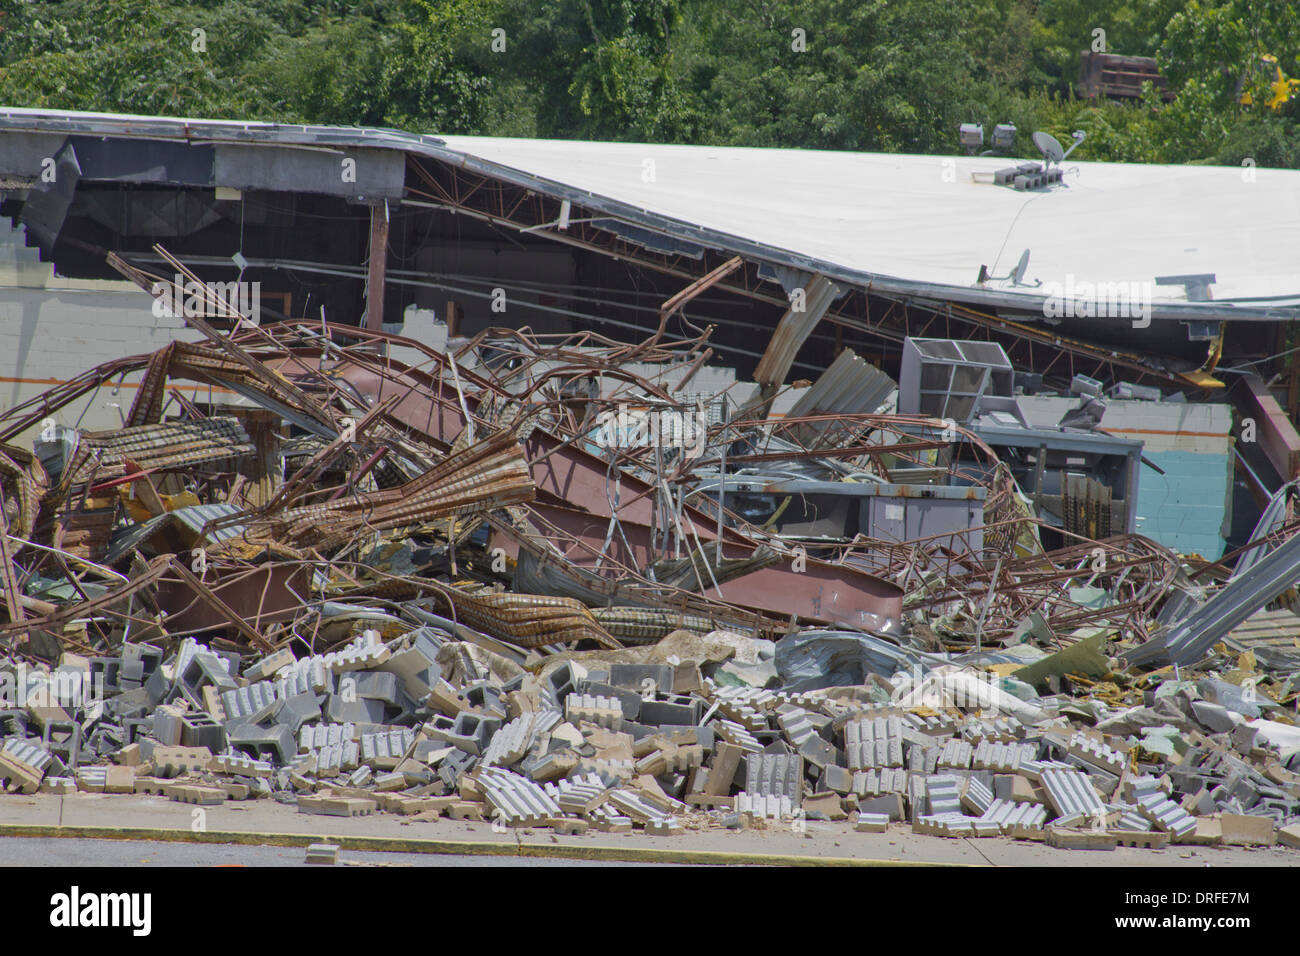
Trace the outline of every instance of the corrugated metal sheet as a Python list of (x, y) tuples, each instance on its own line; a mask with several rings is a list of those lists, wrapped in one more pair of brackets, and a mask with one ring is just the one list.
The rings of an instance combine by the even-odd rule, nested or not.
[(1232, 630), (1223, 641), (1229, 648), (1238, 652), (1252, 651), (1262, 666), (1286, 672), (1300, 670), (1300, 616), (1287, 609), (1271, 611), (1265, 610), (1258, 611)]
[[(194, 537), (200, 533), (207, 522), (237, 513), (239, 509), (232, 504), (217, 503), (180, 508), (154, 517), (145, 522), (132, 525), (116, 533), (111, 539), (105, 561), (112, 564), (168, 526), (179, 526), (185, 528)], [(212, 531), (208, 539), (216, 543), (238, 536), (243, 528), (239, 526), (229, 526)]]
[(616, 643), (584, 605), (571, 598), (515, 593), (469, 594), (457, 591), (452, 598), (449, 591), (444, 599), (453, 601), (457, 619), (473, 627), (522, 647), (533, 647), (584, 640), (592, 640), (604, 647), (618, 647)]
[(1256, 611), (1264, 607), (1294, 585), (1300, 575), (1300, 535), (1295, 535), (1272, 551), (1255, 566), (1250, 574), (1230, 582), (1173, 628), (1150, 639), (1123, 657), (1128, 664), (1146, 664), (1166, 660), (1185, 665), (1200, 660), (1210, 647), (1248, 619)]
[[(851, 350), (846, 349), (804, 394), (799, 397), (785, 414), (791, 418), (833, 413), (874, 413), (881, 409), (897, 389), (897, 383), (883, 371), (868, 363)], [(811, 444), (828, 425), (810, 423), (793, 427), (792, 432), (799, 441)]]
[(524, 452), (514, 434), (502, 432), (454, 455), (421, 476), (402, 485), (376, 492), (359, 492), (335, 500), (288, 509), (265, 522), (273, 538), (296, 547), (314, 547), (326, 549), (340, 545), (361, 529), (381, 530), (521, 503), (534, 497), (534, 487)]
[(841, 291), (835, 284), (822, 275), (816, 275), (808, 285), (803, 298), (803, 310), (797, 310), (792, 306), (781, 319), (754, 373), (754, 380), (763, 385), (780, 386), (784, 381), (799, 349)]
[(255, 449), (242, 425), (234, 417), (216, 417), (195, 421), (180, 421), (134, 426), (112, 431), (88, 433), (84, 434), (84, 443), (101, 454), (104, 465), (115, 466), (128, 459), (145, 469), (174, 467), (230, 458), (251, 454)]
[[(1250, 541), (1259, 541), (1274, 532), (1285, 522), (1288, 502), (1300, 482), (1292, 481), (1285, 484), (1274, 493), (1257, 522), (1250, 536)], [(1273, 544), (1266, 542), (1251, 547), (1240, 556), (1234, 570), (1233, 578), (1243, 576), (1271, 550)]]

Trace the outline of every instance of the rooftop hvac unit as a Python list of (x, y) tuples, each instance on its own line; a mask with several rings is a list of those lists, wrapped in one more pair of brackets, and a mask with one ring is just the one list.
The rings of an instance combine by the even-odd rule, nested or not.
[(1015, 371), (1004, 350), (997, 343), (939, 339), (921, 339), (908, 337), (904, 342), (899, 389), (899, 412), (903, 414), (920, 414), (964, 424), (971, 420), (982, 395), (1014, 396)]

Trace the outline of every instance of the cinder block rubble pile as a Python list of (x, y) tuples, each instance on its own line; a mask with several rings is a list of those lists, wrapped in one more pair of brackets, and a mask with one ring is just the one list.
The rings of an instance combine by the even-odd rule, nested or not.
[[(5, 665), (4, 681), (18, 690), (23, 705), (0, 711), (0, 780), (7, 791), (145, 793), (201, 805), (269, 798), (313, 814), (350, 816), (381, 812), (432, 820), (440, 817), (570, 833), (632, 831), (668, 835), (709, 828), (807, 829), (809, 821), (853, 821), (859, 831), (878, 832), (891, 824), (942, 837), (1006, 836), (1067, 846), (1300, 843), (1300, 759), (1284, 734), (1293, 728), (1208, 702), (1191, 685), (1135, 708), (1098, 707), (1090, 727), (1078, 718), (1079, 702), (1065, 695), (1017, 697), (989, 683), (981, 700), (952, 699), (960, 669), (941, 666), (916, 683), (906, 672), (870, 685), (796, 692), (738, 684), (727, 665), (769, 661), (773, 645), (736, 634), (676, 632), (659, 647), (511, 657), (426, 624), (386, 641), (360, 617), (357, 636), (327, 654), (298, 657), (284, 650), (251, 656), (185, 639), (168, 659), (150, 645), (124, 643), (112, 657), (65, 654), (56, 668)], [(60, 694), (81, 686), (98, 690), (89, 707), (59, 707)]]
[[(1287, 635), (1300, 543), (1284, 487), (1238, 575), (1129, 534), (1044, 551), (1037, 518), (990, 447), (945, 419), (855, 411), (769, 417), (772, 395), (720, 417), (678, 394), (710, 357), (705, 338), (628, 343), (497, 329), (445, 349), (367, 329), (289, 321), (261, 327), (233, 315), (229, 332), (191, 319), (205, 339), (107, 363), (0, 414), (0, 787), (9, 792), (150, 793), (201, 805), (268, 798), (317, 814), (393, 813), (424, 821), (444, 816), (499, 826), (672, 834), (703, 828), (815, 829), (813, 822), (851, 819), (865, 833), (899, 825), (942, 837), (1016, 836), (1071, 848), (1172, 842), (1296, 844), (1300, 810), (1300, 655), (1292, 641), (1233, 633), (1254, 612)], [(899, 542), (853, 535), (839, 543), (777, 520), (801, 492), (772, 491), (769, 512), (745, 496), (767, 494), (759, 469), (776, 469), (822, 488), (896, 483), (900, 473), (962, 489), (968, 531)], [(632, 404), (700, 423), (690, 449), (623, 433), (608, 409)], [(84, 431), (72, 403), (130, 379), (135, 396), (119, 430)], [(928, 500), (929, 486), (917, 483), (900, 501)]]

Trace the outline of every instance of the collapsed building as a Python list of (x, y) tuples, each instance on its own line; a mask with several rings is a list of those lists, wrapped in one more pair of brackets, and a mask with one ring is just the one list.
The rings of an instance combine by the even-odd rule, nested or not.
[[(137, 789), (205, 802), (268, 795), (308, 811), (488, 815), (511, 824), (652, 831), (855, 813), (864, 830), (900, 818), (929, 833), (1119, 842), (1294, 840), (1300, 811), (1295, 528), (1295, 380), (1281, 351), (1298, 300), (1286, 256), (1236, 241), (1264, 210), (1295, 204), (1299, 174), (1258, 171), (1258, 182), (1234, 184), (1225, 170), (1080, 166), (1037, 194), (1000, 185), (989, 160), (481, 140), (352, 130), (0, 110), (0, 156), (14, 243), (12, 394), (0, 419), (4, 673), (17, 698), (0, 710), (0, 774), (13, 790)], [(1183, 234), (1180, 253), (1130, 226), (1156, 205)], [(1102, 282), (1143, 290), (1114, 317), (1097, 314)], [(1096, 215), (1108, 242), (1065, 227)], [(907, 221), (942, 214), (949, 229)]]

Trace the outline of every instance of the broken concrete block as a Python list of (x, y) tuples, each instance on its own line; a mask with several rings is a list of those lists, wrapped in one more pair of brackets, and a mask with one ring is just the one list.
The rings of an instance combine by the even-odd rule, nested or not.
[(222, 707), (227, 725), (248, 722), (256, 722), (261, 719), (267, 719), (279, 698), (278, 686), (269, 680), (225, 691), (221, 695)]
[(1226, 708), (1221, 705), (1202, 700), (1191, 701), (1191, 709), (1195, 719), (1208, 729), (1212, 733), (1223, 733), (1230, 732), (1236, 725), (1237, 721), (1232, 718)]
[(296, 737), (303, 724), (320, 720), (322, 716), (322, 711), (316, 694), (308, 692), (289, 696), (281, 699), (279, 707), (274, 715), (275, 722), (285, 727)]
[(609, 805), (596, 808), (591, 814), (590, 825), (592, 829), (606, 833), (627, 833), (632, 831), (633, 827), (632, 819), (619, 813)]
[(553, 783), (547, 783), (544, 787), (545, 792), (553, 799), (564, 813), (586, 816), (606, 801), (610, 788), (597, 778), (578, 778)]
[(746, 765), (745, 792), (755, 795), (776, 795), (786, 797), (796, 809), (801, 803), (803, 787), (803, 758), (797, 755), (751, 754), (745, 758)]
[(813, 766), (822, 769), (834, 762), (836, 755), (835, 747), (818, 735), (812, 735), (807, 737), (799, 748), (797, 752)]
[(446, 810), (448, 816), (454, 820), (474, 822), (484, 822), (484, 806), (480, 803), (461, 800), (450, 804)]
[(415, 731), (411, 728), (394, 728), (390, 730), (360, 734), (359, 749), (359, 760), (375, 768), (383, 770), (392, 770), (413, 748), (415, 741)]
[(486, 802), (492, 807), (494, 819), (508, 826), (540, 825), (550, 818), (560, 816), (563, 811), (541, 786), (529, 779), (501, 768), (485, 767), (478, 772), (478, 782)]
[(1217, 808), (1209, 790), (1203, 787), (1196, 792), (1185, 797), (1182, 802), (1183, 808), (1193, 815), (1202, 816), (1207, 816), (1215, 812)]
[(1151, 849), (1160, 849), (1170, 843), (1171, 833), (1153, 830), (1145, 831), (1117, 829), (1110, 829), (1109, 833), (1117, 838), (1118, 845)]
[[(378, 700), (392, 707), (400, 706), (401, 694), (400, 682), (396, 674), (385, 671), (359, 671), (348, 675), (343, 679), (353, 682), (348, 686), (358, 698)], [(340, 682), (340, 689), (344, 689), (344, 684)]]
[(185, 696), (195, 707), (201, 707), (203, 701), (202, 688), (212, 686), (222, 693), (235, 688), (237, 683), (228, 670), (226, 662), (222, 658), (208, 650), (196, 650), (180, 663), (175, 682), (176, 686), (183, 690)]
[(209, 769), (213, 758), (210, 751), (203, 747), (177, 747), (155, 745), (146, 756), (153, 768), (153, 774), (164, 779), (177, 777), (184, 773)]
[[(1088, 776), (1078, 770), (1042, 769), (1040, 780), (1049, 802), (1058, 815), (1064, 817), (1083, 815), (1090, 819), (1104, 817), (1105, 806)], [(1175, 812), (1177, 807), (1170, 804)]]
[(1195, 830), (1180, 839), (1180, 843), (1195, 845), (1220, 845), (1222, 840), (1222, 829), (1218, 819), (1207, 816), (1200, 816), (1196, 818), (1197, 825)]
[(170, 799), (176, 802), (188, 803), (202, 806), (219, 805), (225, 802), (227, 798), (227, 792), (221, 788), (196, 785), (171, 785), (166, 788), (166, 792)]
[(675, 680), (675, 676), (672, 666), (665, 664), (642, 664), (614, 663), (610, 667), (607, 683), (643, 694), (671, 693)]
[(228, 738), (226, 727), (208, 713), (203, 711), (189, 711), (180, 716), (180, 745), (187, 747), (203, 747), (214, 753), (226, 750)]
[(1153, 824), (1159, 830), (1170, 833), (1179, 838), (1194, 831), (1196, 826), (1195, 819), (1177, 804), (1157, 792), (1145, 795), (1139, 799), (1137, 807), (1139, 813)]
[(305, 862), (310, 864), (333, 865), (338, 863), (340, 846), (333, 844), (317, 843), (308, 845)]
[(1056, 848), (1074, 850), (1095, 850), (1112, 851), (1118, 846), (1120, 837), (1110, 832), (1081, 829), (1068, 829), (1049, 826), (1046, 831), (1045, 843)]
[(582, 684), (582, 692), (589, 695), (617, 698), (622, 708), (623, 717), (630, 722), (639, 720), (640, 708), (642, 701), (641, 695), (636, 691), (603, 682), (584, 680)]
[(984, 739), (977, 744), (972, 757), (972, 767), (1000, 772), (1004, 774), (1013, 773), (1019, 768), (1022, 762), (1032, 760), (1037, 752), (1037, 745), (1030, 743), (996, 742)]
[(347, 696), (339, 694), (328, 694), (323, 711), (326, 719), (332, 723), (383, 723), (385, 716), (385, 703), (381, 700)]
[(901, 821), (905, 819), (903, 794), (899, 793), (887, 793), (872, 797), (858, 797), (858, 809), (860, 813), (885, 815), (892, 821)]
[(697, 699), (685, 696), (666, 695), (664, 699), (642, 700), (638, 720), (643, 724), (655, 727), (665, 724), (678, 725), (693, 725), (698, 723), (700, 713)]
[(968, 769), (971, 765), (974, 749), (969, 742), (958, 739), (952, 739), (944, 742), (940, 750), (937, 762), (937, 769)]
[(287, 726), (262, 727), (255, 725), (248, 724), (234, 727), (228, 736), (231, 749), (258, 760), (269, 760), (281, 766), (286, 766), (291, 762), (297, 751), (294, 735)]
[(296, 799), (299, 812), (313, 814), (347, 817), (372, 814), (378, 806), (374, 800), (354, 797), (341, 797), (324, 794), (318, 795), (301, 795)]
[(739, 746), (725, 741), (720, 741), (715, 745), (713, 758), (703, 792), (710, 795), (726, 795), (730, 793), (740, 767), (744, 752)]
[(105, 768), (104, 793), (133, 793), (135, 789), (135, 768), (130, 766), (110, 766)]
[(941, 775), (927, 777), (924, 782), (925, 788), (926, 815), (935, 816), (953, 815), (961, 816), (960, 792), (961, 780), (953, 776)]
[(1047, 808), (1041, 805), (1015, 802), (1009, 800), (995, 799), (979, 820), (997, 825), (1002, 833), (1024, 839), (1042, 839), (1044, 825), (1047, 815)]
[(292, 666), (295, 662), (294, 654), (286, 648), (282, 648), (259, 659), (244, 670), (243, 676), (248, 682), (253, 683), (271, 679), (278, 672), (284, 668)]
[(590, 826), (589, 821), (565, 817), (557, 817), (549, 821), (549, 826), (559, 835), (583, 835)]
[(668, 836), (678, 836), (685, 833), (685, 829), (676, 818), (658, 818), (647, 821), (644, 828), (647, 835)]
[(806, 816), (811, 819), (838, 821), (846, 819), (848, 814), (844, 809), (839, 795), (832, 792), (825, 792), (805, 796), (802, 801), (802, 808)]
[(152, 717), (152, 737), (163, 745), (173, 746), (180, 745), (182, 730), (182, 718), (185, 712), (182, 708), (171, 705), (161, 705), (154, 710)]
[(440, 715), (424, 725), (424, 731), (430, 738), (443, 741), (456, 747), (471, 755), (480, 756), (487, 749), (493, 735), (500, 729), (502, 722), (499, 718), (485, 716), (463, 711), (453, 719)]
[(891, 817), (884, 813), (859, 812), (854, 823), (855, 832), (881, 833), (887, 832)]
[(1278, 829), (1276, 835), (1277, 842), (1289, 847), (1296, 848), (1300, 848), (1300, 823), (1295, 823)]
[(819, 789), (825, 791), (833, 791), (842, 795), (849, 794), (853, 789), (853, 771), (834, 765), (828, 765), (823, 769), (819, 783)]
[(1048, 801), (1044, 790), (1019, 774), (1008, 777), (995, 777), (995, 797), (1018, 802), (1046, 805)]
[(589, 694), (574, 694), (567, 696), (565, 703), (565, 719), (570, 723), (576, 725), (586, 722), (615, 731), (621, 730), (624, 720), (624, 716), (620, 700), (616, 697), (607, 697)]
[(962, 806), (974, 815), (979, 816), (986, 812), (994, 799), (993, 793), (980, 779), (970, 778), (965, 783), (961, 796)]
[(1272, 818), (1239, 814), (1222, 813), (1218, 818), (1222, 836), (1221, 841), (1223, 845), (1262, 846), (1276, 845), (1277, 837), (1275, 822)]
[(47, 776), (41, 782), (39, 792), (66, 795), (77, 792), (77, 782), (75, 777)]

